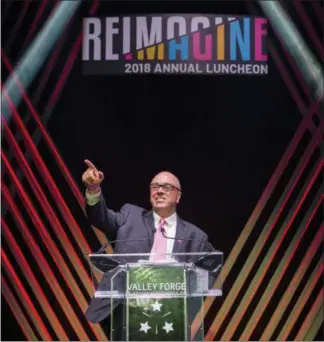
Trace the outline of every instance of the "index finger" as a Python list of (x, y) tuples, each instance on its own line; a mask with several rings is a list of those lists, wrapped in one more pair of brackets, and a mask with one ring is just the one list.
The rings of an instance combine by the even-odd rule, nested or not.
[(97, 168), (93, 165), (95, 164), (92, 164), (89, 160), (85, 160), (86, 165), (91, 169), (97, 170)]

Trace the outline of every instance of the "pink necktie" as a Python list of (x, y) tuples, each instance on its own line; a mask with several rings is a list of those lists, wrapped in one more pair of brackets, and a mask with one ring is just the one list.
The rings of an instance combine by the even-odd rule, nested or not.
[[(152, 253), (167, 253), (167, 240), (162, 234), (161, 228), (164, 226), (166, 221), (164, 219), (160, 219), (156, 233), (155, 233), (153, 246), (151, 252)], [(154, 255), (156, 256), (152, 256), (152, 260), (156, 261), (165, 259), (165, 256), (161, 255)]]

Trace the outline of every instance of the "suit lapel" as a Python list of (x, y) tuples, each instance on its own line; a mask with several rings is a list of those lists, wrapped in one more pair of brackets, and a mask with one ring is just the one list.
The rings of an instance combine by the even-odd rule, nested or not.
[(154, 234), (153, 236), (154, 224), (153, 211), (148, 211), (144, 216), (144, 221), (145, 225), (148, 230), (149, 242), (149, 249), (150, 251), (153, 244)]
[(183, 252), (183, 248), (185, 241), (187, 233), (187, 228), (184, 222), (177, 216), (177, 223), (175, 239), (173, 249), (173, 253), (178, 253)]

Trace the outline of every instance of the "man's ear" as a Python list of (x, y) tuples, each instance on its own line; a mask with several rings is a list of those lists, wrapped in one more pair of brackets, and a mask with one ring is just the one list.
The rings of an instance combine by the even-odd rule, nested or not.
[(178, 204), (180, 202), (181, 194), (179, 191), (176, 202)]

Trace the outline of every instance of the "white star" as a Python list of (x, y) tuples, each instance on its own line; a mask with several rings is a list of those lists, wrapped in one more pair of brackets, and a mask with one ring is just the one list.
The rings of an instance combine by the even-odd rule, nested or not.
[(154, 302), (156, 303), (151, 304), (153, 308), (153, 311), (161, 311), (161, 306), (163, 305), (157, 302), (159, 301)]
[(152, 328), (148, 325), (148, 322), (143, 323), (145, 324), (141, 323), (140, 322), (141, 326), (141, 327), (139, 331), (144, 331), (146, 334), (148, 330)]
[(165, 324), (163, 328), (161, 329), (164, 329), (166, 332), (167, 333), (170, 331), (174, 331), (173, 326), (172, 328), (173, 323), (171, 323), (165, 322)]

